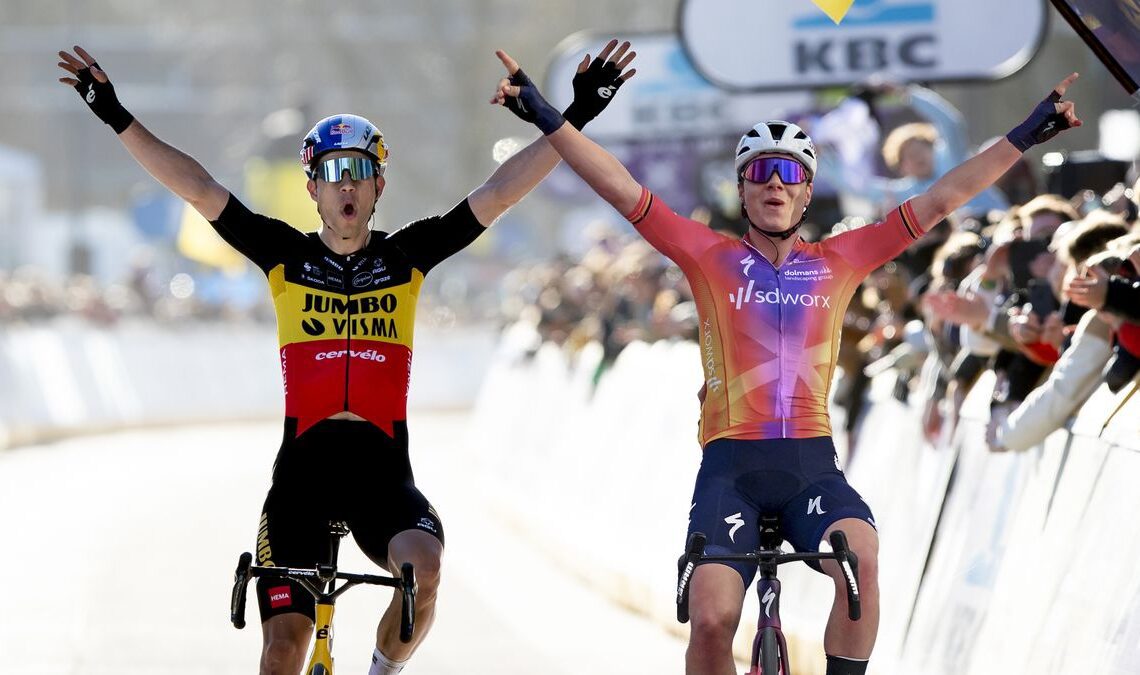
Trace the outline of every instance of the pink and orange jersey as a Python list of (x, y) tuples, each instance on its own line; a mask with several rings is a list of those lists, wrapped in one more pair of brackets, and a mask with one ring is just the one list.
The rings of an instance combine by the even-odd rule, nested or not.
[(895, 257), (923, 233), (908, 202), (894, 210), (884, 221), (839, 234), (816, 244), (799, 240), (778, 269), (741, 238), (726, 236), (677, 214), (646, 189), (635, 209), (626, 216), (647, 241), (681, 268), (693, 289), (700, 323), (698, 339), (706, 383), (699, 428), (701, 446), (719, 438), (760, 439), (831, 436), (827, 400), (838, 353), (840, 333), (847, 305), (863, 278), (876, 268)]

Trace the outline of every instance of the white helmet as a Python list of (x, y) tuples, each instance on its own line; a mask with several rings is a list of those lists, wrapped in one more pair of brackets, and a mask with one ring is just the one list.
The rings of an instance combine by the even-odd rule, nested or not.
[(817, 166), (815, 147), (810, 138), (798, 125), (783, 120), (772, 120), (756, 124), (741, 138), (736, 148), (735, 171), (738, 177), (746, 165), (757, 156), (764, 153), (777, 153), (790, 155), (806, 167), (809, 180), (814, 179)]

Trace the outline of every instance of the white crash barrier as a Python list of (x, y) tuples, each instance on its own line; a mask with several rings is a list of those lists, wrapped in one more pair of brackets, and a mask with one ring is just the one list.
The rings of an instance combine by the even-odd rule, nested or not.
[[(893, 378), (888, 372), (875, 380), (847, 476), (873, 509), (880, 532), (881, 623), (872, 670), (882, 673), (1061, 673), (1082, 666), (1089, 672), (1131, 672), (1140, 655), (1140, 544), (1131, 524), (1140, 504), (1140, 399), (1135, 382), (1117, 395), (1099, 389), (1071, 424), (1026, 453), (990, 453), (983, 439), (993, 378), (985, 375), (969, 394), (957, 427), (934, 446), (924, 439), (917, 409), (893, 399)], [(682, 550), (689, 500), (700, 457), (695, 435), (701, 372), (695, 344), (662, 342), (630, 345), (593, 386), (601, 349), (589, 346), (570, 365), (559, 348), (544, 344), (532, 358), (502, 352), (491, 367), (477, 401), (469, 464), (495, 509), (565, 566), (617, 601), (679, 632), (688, 630), (674, 621), (675, 560)], [(799, 564), (780, 569), (785, 589), (782, 612), (799, 673), (823, 673), (822, 634), (832, 598), (831, 581)], [(739, 656), (748, 654), (758, 603), (751, 588), (736, 646)]]
[[(128, 321), (104, 328), (74, 318), (41, 323), (0, 327), (0, 449), (63, 435), (89, 433), (134, 426), (279, 418), (283, 413), (283, 397), (275, 328), (269, 325), (216, 322), (199, 322), (167, 326), (148, 321)], [(486, 327), (463, 327), (448, 331), (430, 328), (417, 330), (410, 407), (463, 408), (472, 406), (497, 339), (494, 331)]]

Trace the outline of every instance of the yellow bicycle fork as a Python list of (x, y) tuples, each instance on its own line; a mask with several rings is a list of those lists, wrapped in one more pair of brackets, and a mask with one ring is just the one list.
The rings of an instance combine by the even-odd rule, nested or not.
[(316, 607), (316, 616), (315, 623), (316, 637), (312, 653), (306, 671), (306, 675), (333, 675), (333, 659), (331, 652), (333, 615), (335, 607), (333, 603), (317, 602)]

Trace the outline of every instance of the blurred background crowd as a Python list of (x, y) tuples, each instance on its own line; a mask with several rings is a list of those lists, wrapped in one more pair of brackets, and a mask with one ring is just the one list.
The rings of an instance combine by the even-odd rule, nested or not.
[[(383, 231), (451, 207), (531, 133), (483, 101), (500, 74), (492, 50), (505, 46), (534, 76), (547, 66), (543, 88), (554, 102), (570, 89), (567, 66), (612, 35), (633, 39), (639, 73), (589, 130), (676, 210), (726, 233), (744, 234), (729, 157), (741, 131), (761, 118), (788, 118), (810, 130), (820, 150), (820, 168), (803, 236), (815, 240), (874, 221), (1015, 124), (1053, 83), (1076, 68), (1083, 74), (1071, 92), (1087, 125), (1027, 154), (1004, 178), (867, 280), (848, 308), (835, 395), (854, 426), (870, 376), (890, 367), (899, 373), (896, 395), (922, 404), (931, 436), (949, 427), (964, 390), (989, 370), (998, 377), (991, 434), (993, 447), (1022, 447), (1030, 441), (1020, 430), (1059, 424), (1100, 381), (1125, 382), (1136, 372), (1137, 158), (1140, 154), (1140, 119), (1129, 96), (1048, 4), (1018, 0), (1044, 17), (1037, 40), (1001, 79), (903, 85), (864, 67), (857, 85), (740, 95), (722, 91), (697, 74), (678, 43), (676, 4), (599, 0), (532, 6), (501, 0), (326, 8), (296, 0), (237, 4), (208, 0), (172, 10), (156, 0), (74, 2), (0, 9), (0, 56), (6, 61), (7, 95), (0, 102), (0, 327), (77, 317), (107, 327), (124, 320), (273, 323), (265, 277), (217, 238), (209, 226), (145, 175), (74, 95), (55, 82), (54, 50), (83, 43), (109, 72), (125, 105), (161, 137), (192, 155), (252, 207), (308, 231), (317, 225), (295, 154), (303, 131), (323, 115), (351, 110), (379, 122), (393, 151), (375, 226)], [(604, 347), (600, 376), (630, 342), (693, 339), (697, 317), (690, 289), (679, 270), (645, 243), (562, 166), (487, 234), (426, 278), (418, 322), (437, 328), (498, 325), (523, 358), (544, 341), (560, 345), (569, 359), (593, 341)], [(487, 29), (509, 22), (533, 26), (523, 35)], [(886, 0), (858, 0), (864, 13), (895, 7)], [(804, 0), (805, 17), (818, 12)]]

